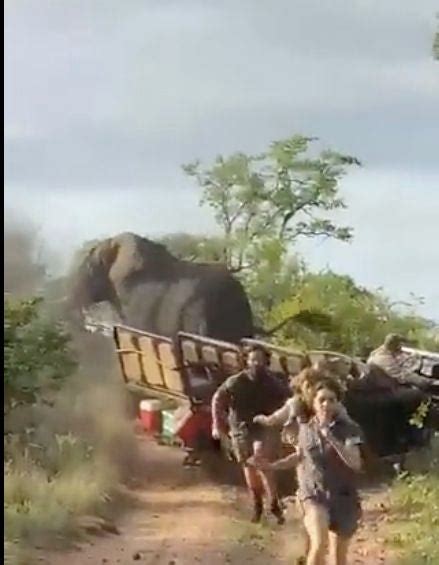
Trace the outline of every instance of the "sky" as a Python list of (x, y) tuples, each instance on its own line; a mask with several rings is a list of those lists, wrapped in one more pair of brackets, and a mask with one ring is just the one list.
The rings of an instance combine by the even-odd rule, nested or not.
[(436, 0), (385, 0), (239, 0), (129, 0), (5, 0), (5, 214), (19, 216), (34, 224), (47, 244), (67, 262), (73, 249), (85, 240), (129, 230), (152, 237), (171, 232), (212, 233), (216, 227), (208, 210), (198, 207), (199, 191), (181, 171), (181, 165), (198, 158), (207, 163), (218, 154), (263, 151), (271, 141), (298, 133), (318, 137), (322, 145), (359, 157), (363, 166), (346, 177), (340, 186), (349, 208), (338, 219), (356, 230), (352, 244), (310, 240), (299, 242), (298, 249), (313, 269), (329, 268), (353, 276), (358, 283), (374, 288), (383, 287), (395, 300), (408, 298), (410, 292), (425, 298), (422, 314), (439, 320), (439, 67), (431, 57), (438, 8)]

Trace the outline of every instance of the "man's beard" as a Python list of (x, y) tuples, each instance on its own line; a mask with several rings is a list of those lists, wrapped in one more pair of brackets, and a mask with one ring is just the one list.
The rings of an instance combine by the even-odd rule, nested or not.
[(260, 368), (256, 368), (250, 371), (252, 376), (255, 380), (259, 380), (263, 378), (265, 375), (266, 371), (265, 367), (258, 367)]

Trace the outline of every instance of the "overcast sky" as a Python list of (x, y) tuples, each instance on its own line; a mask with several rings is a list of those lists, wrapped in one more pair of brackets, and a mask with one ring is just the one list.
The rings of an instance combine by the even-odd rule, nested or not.
[(394, 298), (406, 298), (410, 291), (427, 298), (423, 313), (439, 320), (439, 63), (432, 59), (432, 41), (436, 24), (437, 0), (330, 0), (160, 0), (5, 0), (5, 199), (7, 208), (32, 220), (46, 239), (66, 257), (82, 240), (129, 230), (148, 235), (179, 231), (212, 231), (215, 225), (207, 211), (198, 209), (196, 188), (181, 173), (181, 164), (198, 157), (207, 161), (219, 153), (262, 151), (270, 141), (297, 133), (320, 137), (322, 144), (357, 156), (365, 166), (346, 178), (342, 188), (349, 207), (340, 220), (356, 228), (353, 244), (307, 241), (299, 246), (313, 268), (330, 267), (372, 287), (384, 286)]

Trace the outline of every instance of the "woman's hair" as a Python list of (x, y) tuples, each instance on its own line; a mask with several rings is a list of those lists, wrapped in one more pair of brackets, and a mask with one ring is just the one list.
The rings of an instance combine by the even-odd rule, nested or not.
[(312, 397), (312, 403), (316, 396), (319, 391), (324, 389), (329, 390), (335, 394), (336, 398), (340, 401), (343, 395), (342, 393), (342, 389), (336, 380), (331, 378), (322, 378), (317, 382), (313, 388)]
[(303, 386), (306, 382), (314, 386), (322, 377), (321, 373), (313, 367), (308, 367), (303, 369), (298, 375), (291, 380), (291, 387), (293, 392), (299, 392)]

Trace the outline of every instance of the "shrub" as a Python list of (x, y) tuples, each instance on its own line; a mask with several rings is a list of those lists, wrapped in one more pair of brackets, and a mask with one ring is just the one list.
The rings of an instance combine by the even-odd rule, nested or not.
[(8, 298), (5, 302), (5, 369), (4, 373), (5, 389), (4, 479), (5, 557), (8, 563), (31, 563), (32, 546), (49, 544), (79, 534), (84, 529), (84, 518), (104, 515), (107, 511), (107, 504), (121, 480), (135, 471), (137, 461), (137, 444), (131, 427), (124, 414), (124, 391), (122, 383), (111, 383), (108, 365), (104, 365), (105, 354), (94, 341), (88, 352), (90, 358), (83, 358), (84, 343), (76, 341), (76, 361), (73, 357), (72, 340), (61, 324), (54, 323), (46, 316), (41, 299), (13, 301)]
[(435, 438), (431, 451), (414, 455), (408, 462), (408, 466), (411, 471), (402, 475), (396, 482), (392, 490), (392, 499), (393, 518), (388, 539), (391, 544), (398, 549), (401, 554), (402, 563), (412, 564), (421, 563), (439, 563), (439, 547), (437, 543), (439, 539), (439, 438)]
[(53, 390), (58, 388), (65, 378), (72, 374), (75, 366), (72, 354), (69, 349), (70, 338), (60, 325), (56, 324), (45, 318), (41, 310), (42, 300), (37, 298), (29, 300), (19, 300), (5, 299), (4, 328), (4, 407), (6, 414), (19, 403), (31, 403), (43, 398)]

